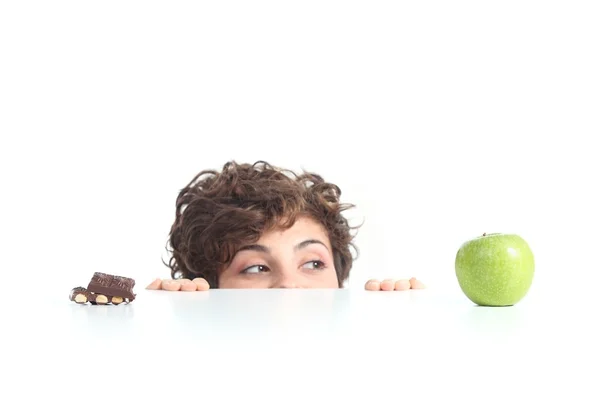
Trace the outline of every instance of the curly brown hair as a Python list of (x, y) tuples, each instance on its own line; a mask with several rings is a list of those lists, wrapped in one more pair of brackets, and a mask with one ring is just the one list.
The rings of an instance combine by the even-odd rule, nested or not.
[(342, 213), (355, 205), (340, 202), (341, 189), (336, 185), (327, 182), (319, 175), (305, 171), (301, 174), (275, 167), (263, 160), (252, 164), (240, 164), (229, 160), (220, 171), (205, 170), (197, 174), (188, 185), (181, 190), (176, 200), (176, 218), (169, 233), (168, 250), (172, 255), (165, 265), (171, 269), (171, 276), (175, 279), (182, 278), (193, 279), (199, 277), (206, 279), (211, 287), (218, 287), (219, 274), (230, 262), (240, 247), (257, 241), (264, 232), (274, 228), (290, 228), (298, 217), (307, 216), (322, 224), (327, 231), (332, 246), (333, 258), (339, 286), (340, 288), (349, 276), (353, 261), (358, 253), (351, 227)]

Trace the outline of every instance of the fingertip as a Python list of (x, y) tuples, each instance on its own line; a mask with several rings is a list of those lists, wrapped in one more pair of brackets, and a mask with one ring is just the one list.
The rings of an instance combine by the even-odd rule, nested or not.
[(411, 289), (425, 289), (425, 286), (421, 281), (414, 277), (413, 276), (410, 280), (410, 283)]
[(206, 279), (202, 278), (196, 278), (191, 282), (195, 284), (197, 292), (198, 291), (206, 291), (210, 289), (210, 286)]
[(392, 279), (386, 279), (382, 281), (380, 285), (380, 289), (383, 291), (390, 291), (394, 290), (394, 280)]
[(394, 289), (397, 291), (402, 291), (407, 290), (411, 288), (411, 284), (409, 280), (405, 279), (400, 279), (402, 280), (397, 280), (395, 283)]
[(179, 291), (181, 288), (181, 283), (177, 280), (166, 280), (162, 282), (162, 287), (164, 290), (171, 291)]
[(161, 289), (162, 281), (160, 278), (156, 278), (154, 281), (149, 284), (146, 288), (148, 290), (159, 290)]
[(380, 288), (381, 283), (377, 280), (373, 279), (371, 279), (367, 281), (365, 285), (365, 289), (371, 291), (379, 291), (381, 287)]
[(196, 291), (197, 287), (195, 283), (194, 283), (189, 279), (182, 279), (178, 282), (180, 282), (181, 288), (180, 286), (181, 291)]

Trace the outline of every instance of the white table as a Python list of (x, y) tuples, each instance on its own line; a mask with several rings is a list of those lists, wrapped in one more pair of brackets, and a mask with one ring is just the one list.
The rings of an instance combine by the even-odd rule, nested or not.
[(155, 397), (232, 398), (238, 396), (264, 398), (335, 398), (346, 395), (427, 398), (519, 399), (558, 394), (561, 398), (600, 399), (597, 380), (600, 376), (598, 342), (600, 335), (592, 293), (560, 292), (552, 299), (531, 295), (514, 307), (498, 308), (476, 307), (458, 291), (427, 290), (403, 292), (368, 292), (356, 289), (328, 290), (217, 290), (190, 293), (147, 291), (139, 287), (137, 299), (132, 304), (115, 306), (78, 305), (68, 301), (68, 290), (43, 302), (26, 302), (12, 311), (3, 362), (9, 367), (8, 386), (18, 388), (16, 399), (32, 393), (38, 398), (55, 395), (62, 399), (133, 399)]

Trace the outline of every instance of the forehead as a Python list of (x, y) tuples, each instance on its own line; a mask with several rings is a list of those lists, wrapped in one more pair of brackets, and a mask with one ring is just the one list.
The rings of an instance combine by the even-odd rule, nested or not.
[(275, 229), (264, 233), (259, 240), (259, 243), (265, 243), (269, 242), (291, 240), (291, 241), (304, 240), (309, 238), (318, 239), (329, 245), (328, 236), (327, 231), (323, 225), (310, 218), (302, 217), (296, 220), (293, 226), (287, 229)]

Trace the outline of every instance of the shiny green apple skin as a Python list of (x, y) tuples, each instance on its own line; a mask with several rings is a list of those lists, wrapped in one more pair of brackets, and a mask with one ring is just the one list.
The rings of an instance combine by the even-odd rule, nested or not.
[(534, 256), (530, 247), (526, 241), (518, 235), (494, 233), (480, 236), (466, 242), (458, 250), (455, 260), (455, 272), (460, 287), (464, 294), (474, 303), (481, 306), (513, 306), (523, 299), (528, 292), (532, 284), (535, 270)]

